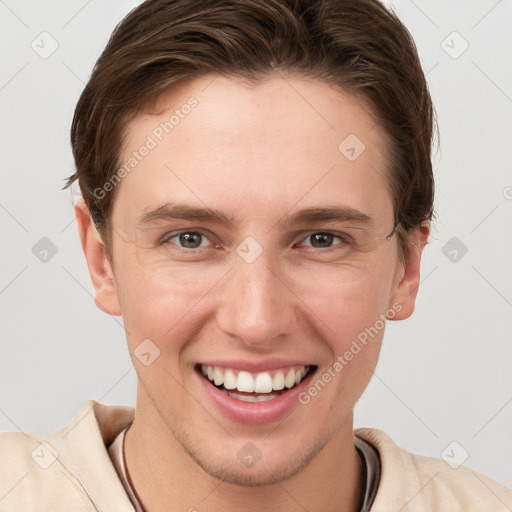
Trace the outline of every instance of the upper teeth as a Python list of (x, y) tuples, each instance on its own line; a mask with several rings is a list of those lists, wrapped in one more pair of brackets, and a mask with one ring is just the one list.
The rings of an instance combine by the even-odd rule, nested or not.
[(201, 372), (212, 382), (218, 386), (222, 385), (228, 390), (236, 389), (242, 392), (269, 393), (286, 388), (291, 388), (300, 382), (307, 372), (308, 367), (304, 366), (275, 371), (273, 377), (269, 371), (253, 374), (246, 371), (240, 371), (228, 368), (223, 368), (216, 366), (211, 366), (201, 365)]

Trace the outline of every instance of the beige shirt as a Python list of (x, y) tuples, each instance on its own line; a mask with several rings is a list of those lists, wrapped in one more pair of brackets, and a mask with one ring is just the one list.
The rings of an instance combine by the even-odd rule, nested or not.
[[(127, 512), (135, 510), (115, 469), (109, 456), (108, 449), (119, 433), (133, 421), (134, 411), (131, 407), (109, 406), (90, 400), (83, 404), (68, 424), (49, 436), (35, 434), (13, 433), (0, 433), (0, 512), (93, 512)], [(419, 456), (398, 447), (384, 432), (374, 429), (357, 429), (354, 434), (378, 449), (381, 465), (380, 482), (371, 512), (424, 512), (428, 511), (455, 512), (512, 511), (512, 491), (476, 472), (462, 466), (454, 469), (441, 459)]]

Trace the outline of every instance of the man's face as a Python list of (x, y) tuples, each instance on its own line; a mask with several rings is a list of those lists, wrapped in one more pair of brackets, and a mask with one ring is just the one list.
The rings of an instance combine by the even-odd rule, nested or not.
[[(383, 333), (383, 316), (394, 307), (394, 292), (404, 272), (399, 260), (396, 236), (386, 240), (394, 225), (392, 198), (387, 183), (386, 136), (362, 100), (336, 91), (324, 84), (279, 75), (251, 87), (233, 79), (208, 76), (184, 85), (161, 99), (151, 113), (139, 115), (129, 123), (127, 142), (120, 161), (126, 162), (138, 151), (138, 161), (118, 186), (112, 214), (115, 285), (132, 357), (140, 381), (137, 410), (152, 417), (152, 426), (168, 431), (206, 472), (228, 481), (254, 484), (277, 481), (295, 473), (324, 448), (335, 448), (352, 435), (352, 409), (369, 381), (377, 361)], [(355, 244), (345, 233), (360, 235)], [(316, 393), (308, 392), (320, 378)], [(247, 391), (255, 384), (260, 393)], [(159, 215), (147, 215), (160, 208)]]

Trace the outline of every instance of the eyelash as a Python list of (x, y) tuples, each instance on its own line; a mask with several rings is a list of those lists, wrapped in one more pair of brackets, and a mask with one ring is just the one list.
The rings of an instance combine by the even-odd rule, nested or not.
[[(338, 250), (340, 246), (350, 245), (350, 236), (343, 233), (339, 233), (328, 231), (311, 231), (300, 241), (303, 242), (315, 234), (322, 234), (331, 235), (341, 241), (331, 247), (321, 248), (310, 246), (304, 246), (309, 248), (310, 252), (316, 252), (329, 253)], [(184, 230), (181, 231), (170, 233), (164, 236), (160, 241), (161, 245), (173, 245), (178, 250), (189, 253), (194, 252), (198, 252), (207, 249), (211, 249), (211, 247), (185, 248), (171, 242), (171, 240), (183, 234), (190, 233), (198, 234), (208, 240), (210, 240), (209, 236), (200, 230)]]

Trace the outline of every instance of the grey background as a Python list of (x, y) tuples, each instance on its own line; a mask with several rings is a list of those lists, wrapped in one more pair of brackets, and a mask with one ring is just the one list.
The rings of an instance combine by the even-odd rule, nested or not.
[[(512, 164), (512, 0), (444, 1), (397, 0), (391, 3), (415, 37), (439, 115), (441, 147), (435, 158), (438, 216), (431, 243), (424, 252), (421, 286), (415, 314), (407, 321), (390, 323), (375, 376), (356, 408), (356, 425), (383, 429), (409, 451), (438, 457), (448, 452), (456, 462), (468, 456), (466, 465), (512, 487), (512, 433), (511, 336), (512, 278), (511, 274)], [(62, 192), (63, 178), (74, 171), (68, 137), (74, 105), (112, 29), (137, 2), (107, 2), (98, 0), (26, 1), (0, 0), (0, 42), (2, 47), (0, 81), (0, 123), (1, 167), (0, 223), (2, 228), (0, 290), (1, 339), (0, 352), (0, 430), (48, 433), (68, 422), (79, 406), (91, 398), (110, 404), (135, 405), (136, 375), (129, 358), (121, 320), (102, 313), (93, 302), (93, 289), (78, 239), (70, 191)], [(41, 260), (47, 241), (39, 242), (46, 236), (55, 247)], [(45, 59), (30, 46), (47, 53), (55, 43), (59, 46)]]

